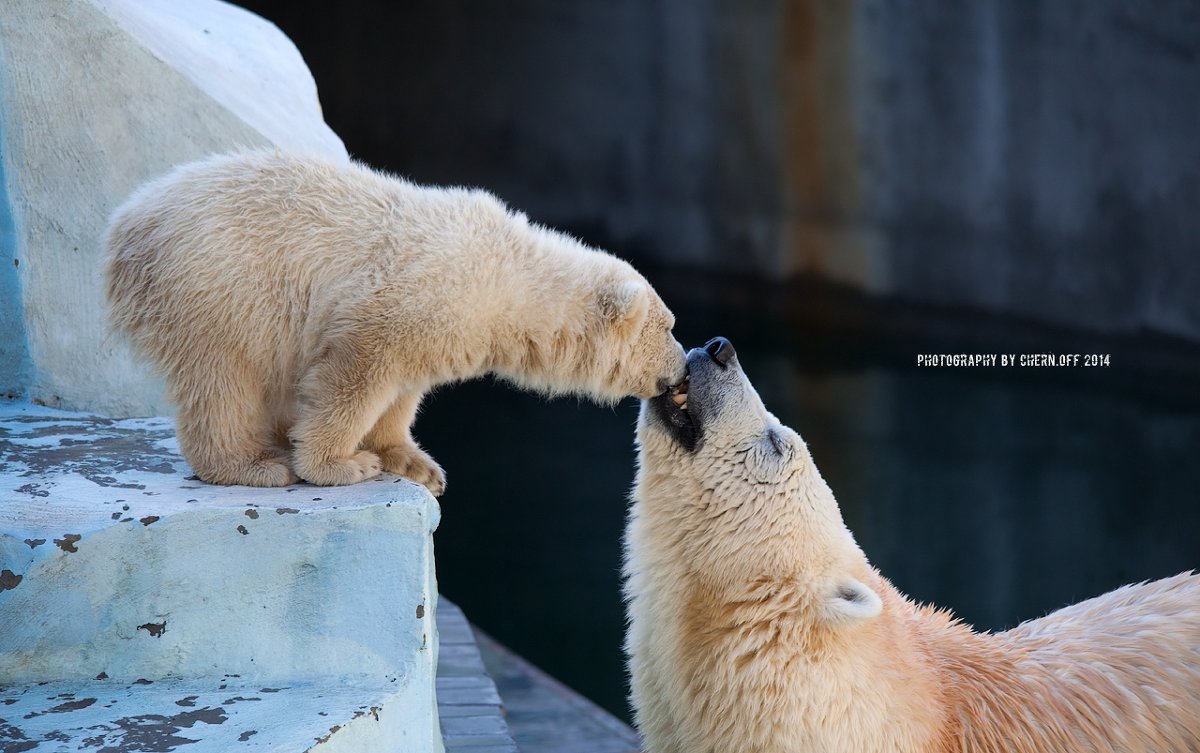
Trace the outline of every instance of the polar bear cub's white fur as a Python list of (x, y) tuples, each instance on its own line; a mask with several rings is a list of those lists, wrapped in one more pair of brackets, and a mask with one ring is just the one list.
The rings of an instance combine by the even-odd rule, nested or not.
[(183, 166), (139, 189), (114, 213), (107, 236), (107, 290), (113, 322), (163, 371), (177, 409), (180, 449), (201, 478), (212, 483), (279, 486), (302, 478), (316, 484), (353, 484), (386, 468), (442, 492), (445, 474), (414, 441), (409, 430), (422, 396), (437, 385), (492, 372), (524, 387), (551, 393), (573, 392), (611, 401), (629, 395), (648, 397), (683, 379), (683, 351), (671, 334), (674, 318), (643, 277), (626, 263), (531, 222), (484, 191), (425, 188), (351, 163), (260, 151), (214, 157)]

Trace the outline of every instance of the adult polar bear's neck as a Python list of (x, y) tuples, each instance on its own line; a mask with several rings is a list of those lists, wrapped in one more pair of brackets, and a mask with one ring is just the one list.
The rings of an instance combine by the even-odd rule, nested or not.
[[(912, 618), (912, 606), (872, 569), (844, 526), (832, 494), (811, 462), (773, 495), (726, 505), (712, 487), (691, 480), (708, 476), (649, 461), (640, 469), (627, 539), (627, 592), (632, 620), (627, 646), (631, 658), (639, 729), (658, 745), (651, 752), (820, 750), (832, 752), (935, 751), (945, 728), (939, 678), (931, 669), (930, 654)], [(823, 607), (834, 575), (852, 575), (881, 596), (885, 607), (880, 615), (851, 625), (830, 624)]]

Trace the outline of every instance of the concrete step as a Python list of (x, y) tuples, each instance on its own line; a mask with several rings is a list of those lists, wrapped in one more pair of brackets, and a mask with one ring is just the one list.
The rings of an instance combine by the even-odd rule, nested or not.
[(407, 748), (402, 742), (415, 731), (397, 722), (405, 705), (423, 702), (409, 682), (398, 686), (398, 691), (323, 683), (308, 683), (274, 688), (245, 683), (238, 677), (207, 680), (187, 679), (119, 683), (114, 681), (37, 683), (0, 690), (0, 752), (43, 751), (170, 751), (183, 746), (191, 753), (250, 751), (298, 751), (431, 750), (415, 738)]
[(442, 751), (433, 684), (439, 638), (433, 623), (436, 601), (431, 534), (440, 517), (436, 501), (421, 487), (391, 476), (340, 489), (299, 485), (279, 490), (211, 486), (197, 481), (179, 456), (169, 421), (162, 418), (114, 420), (15, 402), (0, 404), (0, 688), (0, 753), (30, 750), (172, 750), (185, 742), (192, 753), (246, 749), (281, 751)]

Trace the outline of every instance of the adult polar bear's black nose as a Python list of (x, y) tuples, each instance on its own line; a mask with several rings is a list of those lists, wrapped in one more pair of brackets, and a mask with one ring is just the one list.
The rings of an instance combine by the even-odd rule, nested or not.
[(716, 337), (709, 341), (704, 348), (706, 353), (719, 365), (724, 369), (736, 355), (736, 352), (730, 341), (723, 337)]

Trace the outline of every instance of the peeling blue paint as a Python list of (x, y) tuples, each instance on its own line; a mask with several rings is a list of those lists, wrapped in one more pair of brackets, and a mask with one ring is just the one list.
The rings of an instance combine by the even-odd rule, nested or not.
[[(0, 396), (25, 397), (33, 380), (33, 363), (31, 358), (23, 304), (22, 272), (9, 184), (5, 169), (7, 161), (6, 148), (7, 125), (0, 119)], [(5, 112), (8, 108), (0, 108), (0, 112)]]

